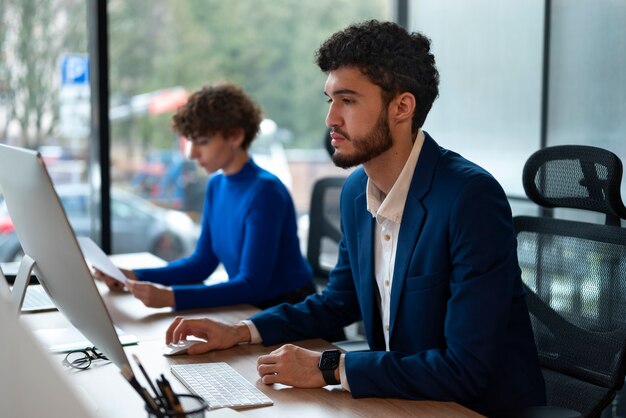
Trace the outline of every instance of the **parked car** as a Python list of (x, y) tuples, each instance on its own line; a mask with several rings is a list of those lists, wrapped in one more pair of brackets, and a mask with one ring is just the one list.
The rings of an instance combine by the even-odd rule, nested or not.
[[(133, 194), (121, 189), (113, 188), (111, 193), (112, 243), (113, 253), (149, 252), (168, 261), (182, 257), (191, 253), (199, 235), (199, 226), (193, 222), (191, 218), (183, 212), (159, 207)], [(66, 184), (56, 186), (56, 190), (76, 235), (89, 235), (91, 227), (91, 217), (89, 211), (89, 188), (87, 184)], [(19, 260), (23, 253), (17, 237), (4, 200), (0, 204), (0, 262)]]
[(196, 166), (195, 161), (184, 158), (180, 152), (178, 158), (173, 159), (165, 165), (161, 165), (159, 170), (151, 170), (146, 168), (155, 167), (153, 163), (147, 164), (136, 172), (131, 181), (130, 186), (134, 193), (151, 201), (162, 207), (177, 209), (189, 213), (201, 214), (204, 198), (204, 193), (209, 176)]

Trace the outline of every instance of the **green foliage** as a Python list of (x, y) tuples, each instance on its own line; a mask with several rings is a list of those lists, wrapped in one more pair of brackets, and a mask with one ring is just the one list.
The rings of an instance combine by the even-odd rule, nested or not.
[[(370, 18), (385, 19), (390, 8), (389, 0), (229, 0), (109, 0), (109, 82), (112, 105), (128, 103), (135, 96), (178, 85), (192, 91), (205, 84), (226, 80), (241, 84), (264, 109), (265, 116), (275, 120), (279, 126), (291, 132), (293, 140), (286, 146), (299, 147), (320, 147), (327, 105), (322, 92), (325, 78), (314, 63), (314, 52), (329, 35), (351, 23)], [(18, 121), (25, 146), (35, 147), (53, 133), (58, 117), (58, 60), (63, 53), (87, 53), (86, 4), (85, 0), (1, 0), (0, 6), (0, 101), (1, 120), (0, 135), (4, 135), (10, 120)], [(127, 146), (129, 157), (137, 150), (173, 146), (173, 137), (170, 127), (170, 113), (156, 117), (135, 113), (131, 119), (114, 121), (111, 132), (113, 144)]]
[[(110, 11), (110, 41), (111, 89), (113, 93), (121, 91), (127, 96), (179, 85), (191, 91), (205, 84), (228, 80), (242, 85), (263, 107), (265, 115), (293, 133), (293, 140), (288, 146), (319, 147), (325, 126), (324, 121), (327, 106), (323, 94), (324, 76), (314, 63), (314, 52), (329, 35), (351, 23), (371, 18), (385, 19), (389, 6), (388, 1), (328, 0), (305, 1), (297, 0), (242, 0), (234, 1), (212, 0), (136, 0), (132, 2), (116, 2)], [(171, 138), (168, 122), (160, 118), (148, 122), (160, 125), (150, 132), (155, 136), (151, 142), (163, 143), (164, 138)]]
[(20, 129), (19, 145), (36, 148), (55, 133), (54, 129), (58, 120), (58, 59), (64, 52), (86, 51), (86, 29), (74, 24), (66, 26), (67, 22), (85, 22), (85, 7), (82, 0), (2, 0), (0, 7), (0, 64), (0, 110), (4, 120), (0, 130), (0, 137), (6, 138), (10, 122), (16, 122)]

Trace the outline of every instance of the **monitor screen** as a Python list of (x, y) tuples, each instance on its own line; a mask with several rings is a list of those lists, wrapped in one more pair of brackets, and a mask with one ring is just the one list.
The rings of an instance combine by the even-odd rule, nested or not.
[(91, 342), (119, 367), (127, 366), (131, 370), (129, 362), (114, 328), (111, 318), (96, 286), (56, 192), (41, 156), (35, 151), (0, 144), (0, 188), (2, 192), (18, 238), (26, 255), (35, 261), (34, 270), (38, 279), (58, 308), (73, 325)]

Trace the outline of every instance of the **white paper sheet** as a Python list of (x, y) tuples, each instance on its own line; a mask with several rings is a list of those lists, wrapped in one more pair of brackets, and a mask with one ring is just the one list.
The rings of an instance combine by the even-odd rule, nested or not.
[(122, 283), (126, 283), (126, 277), (119, 268), (115, 266), (109, 258), (100, 247), (96, 244), (88, 237), (82, 236), (76, 238), (87, 263), (91, 266), (99, 270)]

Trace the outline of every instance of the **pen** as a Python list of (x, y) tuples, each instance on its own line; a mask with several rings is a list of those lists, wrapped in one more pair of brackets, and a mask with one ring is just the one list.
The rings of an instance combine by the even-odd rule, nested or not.
[(127, 380), (140, 396), (149, 407), (159, 416), (161, 416), (159, 408), (156, 403), (154, 399), (149, 395), (148, 391), (139, 384), (136, 379), (129, 366), (125, 365), (121, 369), (122, 376)]
[(166, 411), (172, 411), (173, 409), (170, 398), (163, 382), (158, 378), (156, 380), (157, 387), (159, 388), (161, 395), (160, 399), (163, 407)]
[(169, 382), (162, 373), (161, 377), (164, 393), (168, 399), (173, 411), (177, 413), (183, 413), (183, 409), (178, 398), (172, 389)]
[(158, 391), (155, 387), (147, 373), (136, 354), (132, 354), (132, 356), (134, 360), (138, 366), (144, 377), (148, 383), (151, 389), (154, 393), (155, 397), (154, 399), (160, 404), (160, 395)]

